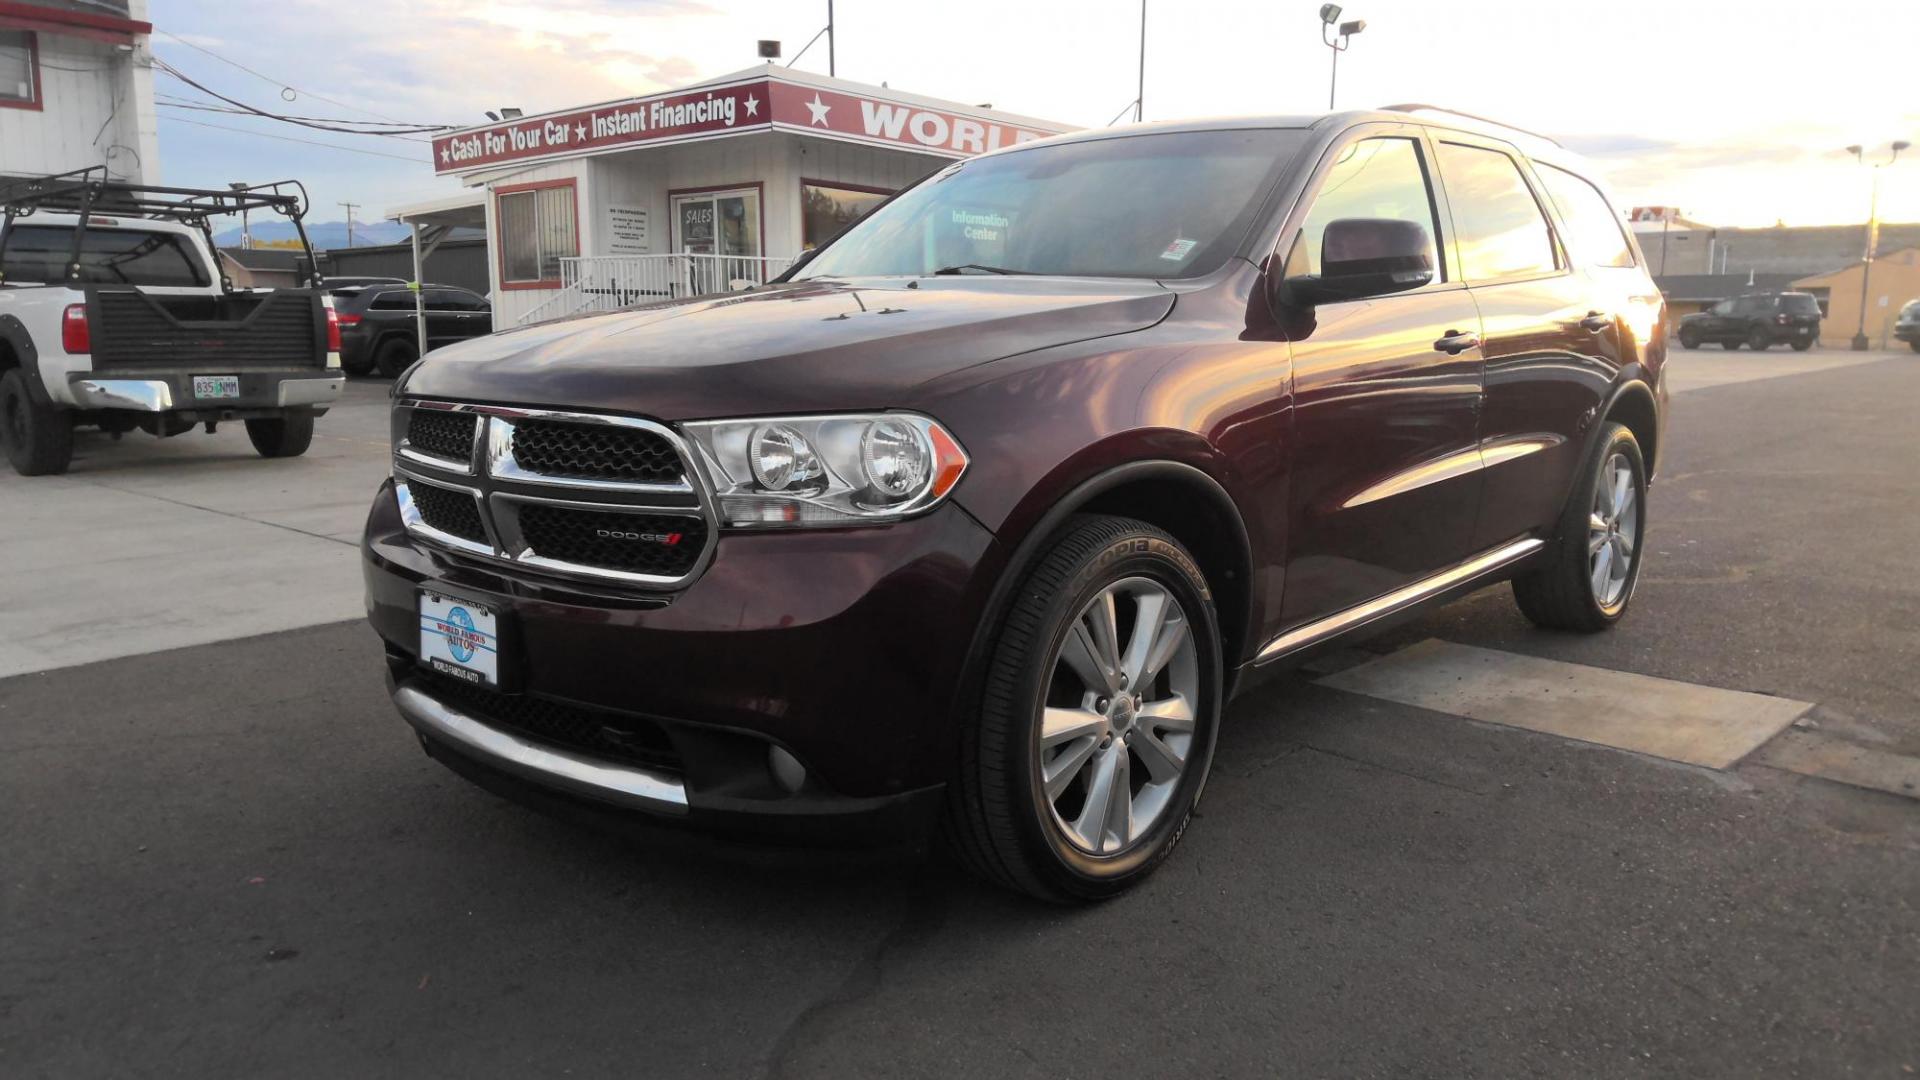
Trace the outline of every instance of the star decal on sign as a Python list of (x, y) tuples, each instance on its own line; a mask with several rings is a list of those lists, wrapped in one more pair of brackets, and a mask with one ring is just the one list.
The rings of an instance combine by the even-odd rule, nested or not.
[(450, 158), (450, 150), (448, 146), (443, 145), (440, 150), (440, 159), (443, 164), (449, 162)]
[(746, 111), (749, 116), (753, 116), (757, 115), (757, 107), (758, 103), (757, 98), (750, 94), (744, 99)]
[(575, 124), (575, 132), (577, 140), (584, 142), (587, 138), (587, 133), (588, 129), (584, 123)]
[(805, 103), (811, 114), (810, 124), (828, 125), (827, 116), (831, 106), (824, 104), (816, 91), (812, 101)]

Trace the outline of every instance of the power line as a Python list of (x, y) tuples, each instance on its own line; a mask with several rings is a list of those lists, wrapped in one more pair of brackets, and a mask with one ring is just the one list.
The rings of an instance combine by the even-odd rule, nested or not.
[[(242, 115), (260, 115), (254, 111), (246, 109), (205, 104), (177, 95), (162, 93), (156, 96), (172, 100), (161, 100), (158, 104), (179, 108)], [(399, 122), (373, 121), (355, 121), (332, 117), (318, 117), (287, 114), (284, 119), (309, 121), (325, 123), (345, 123), (352, 124), (414, 126)]]
[(369, 130), (363, 127), (344, 127), (302, 120), (264, 110), (217, 92), (193, 79), (156, 56), (154, 63), (158, 69), (208, 96), (264, 118), (276, 120), (314, 129), (336, 133), (389, 136), (430, 133), (449, 130), (451, 125), (421, 125), (389, 131)]
[[(185, 110), (260, 118), (260, 114), (245, 109), (229, 108), (199, 103), (186, 99), (176, 98), (172, 100), (156, 100), (156, 106), (163, 108)], [(430, 139), (409, 135), (391, 134), (392, 138), (426, 145), (431, 143)], [(296, 117), (288, 117), (293, 120), (321, 120), (326, 118)], [(387, 134), (375, 132), (361, 132), (365, 134)], [(329, 128), (327, 130), (341, 130)]]
[(431, 164), (424, 158), (394, 154), (316, 140), (257, 132), (246, 129), (188, 119), (184, 117), (168, 117), (171, 122), (242, 134), (257, 138), (264, 138), (404, 161), (416, 164)]
[(303, 93), (310, 97), (347, 109), (397, 123), (402, 123), (389, 116), (294, 87), (284, 81), (264, 74), (254, 69), (163, 29), (156, 28), (155, 32), (279, 88), (284, 92), (291, 91), (297, 95)]

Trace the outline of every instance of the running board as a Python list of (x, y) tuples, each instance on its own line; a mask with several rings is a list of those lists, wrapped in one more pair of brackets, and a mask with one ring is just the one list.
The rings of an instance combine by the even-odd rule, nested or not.
[(1312, 622), (1282, 634), (1265, 645), (1253, 660), (1254, 665), (1262, 664), (1403, 610), (1455, 587), (1519, 561), (1546, 546), (1545, 540), (1529, 538), (1511, 542), (1423, 579), (1339, 613)]

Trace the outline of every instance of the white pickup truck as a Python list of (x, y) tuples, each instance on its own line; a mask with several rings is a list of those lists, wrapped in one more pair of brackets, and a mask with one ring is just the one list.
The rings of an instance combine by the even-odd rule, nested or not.
[(116, 436), (137, 429), (162, 437), (240, 420), (262, 457), (295, 457), (309, 448), (314, 422), (344, 392), (336, 322), (321, 289), (236, 290), (212, 246), (207, 217), (250, 210), (278, 212), (298, 222), (306, 199), (275, 187), (223, 191), (123, 186), (92, 171), (18, 182), (0, 191), (0, 446), (21, 475), (63, 473), (72, 458), (74, 429), (92, 426)]

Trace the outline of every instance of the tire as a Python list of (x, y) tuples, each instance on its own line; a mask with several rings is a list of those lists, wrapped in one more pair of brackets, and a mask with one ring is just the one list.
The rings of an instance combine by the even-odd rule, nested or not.
[[(1560, 521), (1557, 546), (1539, 567), (1513, 580), (1513, 593), (1523, 615), (1540, 627), (1591, 633), (1607, 629), (1625, 615), (1636, 587), (1646, 545), (1646, 475), (1643, 455), (1630, 428), (1609, 421), (1582, 472)], [(1622, 464), (1628, 469), (1627, 509), (1613, 508), (1606, 530), (1595, 529), (1595, 523), (1610, 512), (1599, 503), (1603, 478), (1613, 478)], [(1597, 586), (1599, 551), (1596, 540), (1610, 549), (1605, 587)], [(1624, 548), (1627, 565), (1623, 576), (1615, 568)]]
[(1910, 348), (1914, 353), (1920, 353), (1920, 339), (1918, 339), (1909, 342)]
[[(1052, 902), (1073, 903), (1108, 899), (1139, 883), (1166, 859), (1182, 836), (1206, 781), (1221, 709), (1221, 640), (1209, 586), (1194, 559), (1172, 536), (1145, 522), (1119, 517), (1082, 515), (1072, 518), (1024, 579), (1004, 620), (978, 687), (978, 715), (961, 731), (959, 764), (948, 792), (943, 835), (960, 863), (990, 882)], [(1119, 667), (1155, 670), (1131, 688), (1092, 657), (1119, 656)], [(1156, 620), (1149, 643), (1133, 637), (1149, 610), (1174, 613), (1185, 629)], [(1127, 802), (1105, 801), (1109, 813), (1097, 812), (1100, 791), (1126, 792)], [(1170, 648), (1157, 670), (1133, 654), (1158, 654), (1163, 643)], [(1118, 689), (1109, 698), (1089, 685), (1098, 680)], [(1102, 636), (1096, 607), (1114, 616)], [(1050, 794), (1044, 770), (1055, 769), (1055, 786)]]
[(258, 453), (265, 458), (299, 457), (309, 449), (313, 435), (315, 417), (310, 413), (290, 413), (281, 417), (245, 420), (245, 427), (250, 441)]
[(1684, 349), (1691, 350), (1697, 349), (1701, 343), (1699, 337), (1695, 334), (1683, 330), (1678, 336), (1679, 342)]
[(72, 419), (66, 410), (37, 402), (32, 395), (23, 372), (17, 368), (11, 368), (0, 374), (0, 444), (13, 468), (22, 476), (65, 474), (71, 462), (73, 446)]
[(419, 356), (416, 343), (403, 336), (391, 336), (380, 343), (375, 354), (374, 365), (380, 376), (387, 378), (398, 378)]
[(1746, 342), (1749, 348), (1757, 352), (1766, 351), (1773, 343), (1765, 331), (1761, 329), (1756, 329), (1750, 332)]
[(1812, 342), (1805, 340), (1797, 340), (1791, 343), (1792, 349), (1797, 352), (1807, 352), (1812, 346)]

